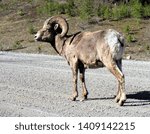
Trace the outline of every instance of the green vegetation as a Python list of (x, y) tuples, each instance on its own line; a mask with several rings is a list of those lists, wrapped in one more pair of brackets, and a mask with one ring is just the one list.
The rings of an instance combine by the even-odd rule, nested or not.
[(66, 13), (70, 16), (75, 17), (73, 16), (77, 16), (78, 12), (77, 10), (77, 6), (75, 5), (75, 1), (73, 0), (67, 0), (68, 5), (67, 3), (66, 6)]
[(128, 43), (131, 43), (136, 41), (135, 37), (133, 37), (135, 36), (131, 34), (127, 34), (126, 39)]
[(37, 50), (39, 54), (40, 53), (42, 52), (42, 45), (39, 45), (37, 49), (39, 50)]
[(25, 12), (21, 9), (17, 11), (17, 14), (21, 16), (24, 16), (25, 14)]
[(135, 18), (139, 19), (143, 17), (150, 17), (150, 5), (143, 5), (138, 1), (140, 0), (133, 0), (127, 4), (120, 3), (119, 5), (101, 4), (98, 5), (100, 6), (95, 6), (94, 1), (92, 0), (66, 0), (66, 2), (59, 2), (52, 0), (46, 0), (42, 6), (38, 7), (37, 8), (37, 13), (40, 14), (46, 14), (50, 15), (61, 14), (66, 14), (70, 16), (78, 16), (82, 19), (88, 20), (92, 17), (94, 16), (98, 16), (104, 19), (117, 20), (123, 19), (126, 18)]
[(15, 41), (15, 42), (12, 49), (17, 50), (18, 49), (22, 49), (23, 47), (21, 43), (21, 41)]
[(130, 26), (128, 25), (126, 25), (124, 29), (125, 34), (129, 34), (130, 32)]
[(126, 25), (124, 29), (124, 34), (125, 32), (126, 39), (128, 43), (131, 43), (136, 41), (136, 39), (133, 32), (132, 33), (131, 29), (129, 25)]
[(8, 8), (7, 4), (0, 3), (0, 11), (7, 10)]
[(94, 8), (92, 3), (94, 2), (90, 0), (82, 0), (81, 3), (81, 5), (79, 6), (83, 7), (79, 9), (79, 15), (81, 19), (84, 19), (89, 20), (93, 15), (94, 17), (94, 13), (93, 8)]
[(146, 44), (145, 47), (145, 51), (150, 54), (150, 44)]
[(150, 17), (150, 5), (145, 5), (143, 9), (143, 17), (146, 17), (144, 18), (149, 17)]
[[(110, 4), (100, 4), (100, 2), (95, 0), (66, 0), (62, 1), (56, 0), (24, 0), (27, 1), (25, 2), (32, 3), (32, 5), (39, 5), (37, 6), (36, 7), (36, 13), (39, 15), (48, 15), (65, 14), (72, 17), (78, 17), (78, 16), (82, 19), (89, 20), (91, 17), (96, 16), (97, 16), (103, 19), (116, 20), (118, 20), (126, 18), (138, 18), (136, 19), (146, 18), (150, 17), (150, 4), (148, 4), (142, 5), (140, 1), (139, 3), (140, 0), (130, 0), (130, 2), (126, 4), (120, 2), (120, 3), (116, 5)], [(0, 11), (8, 10), (10, 7), (10, 5), (17, 5), (15, 4), (19, 1), (24, 1), (22, 0), (13, 0), (8, 4), (7, 4), (4, 2), (0, 2)], [(21, 9), (19, 9), (17, 13), (21, 16), (25, 15), (25, 12)]]
[(111, 15), (112, 19), (119, 20), (124, 18), (128, 18), (132, 15), (130, 15), (129, 7), (126, 5), (122, 4), (122, 5), (117, 6), (113, 8), (112, 9), (112, 17)]
[(35, 34), (36, 33), (36, 29), (34, 28), (32, 24), (30, 24), (28, 28), (28, 32), (31, 34)]
[(37, 13), (40, 14), (46, 14), (50, 15), (61, 14), (66, 14), (67, 6), (67, 4), (66, 3), (62, 3), (60, 4), (59, 2), (55, 2), (52, 0), (48, 0), (50, 1), (47, 1), (44, 3), (45, 4), (40, 7), (37, 7)]
[(0, 51), (3, 51), (3, 47), (0, 43)]
[(141, 18), (143, 14), (144, 8), (140, 2), (138, 1), (140, 0), (135, 0), (132, 2), (134, 3), (130, 5), (132, 5), (131, 12), (131, 16), (135, 18)]

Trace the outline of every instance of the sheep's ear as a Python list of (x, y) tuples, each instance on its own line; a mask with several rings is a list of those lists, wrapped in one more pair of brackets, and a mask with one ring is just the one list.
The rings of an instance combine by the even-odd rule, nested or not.
[(55, 30), (57, 30), (59, 26), (59, 24), (55, 24), (54, 29)]

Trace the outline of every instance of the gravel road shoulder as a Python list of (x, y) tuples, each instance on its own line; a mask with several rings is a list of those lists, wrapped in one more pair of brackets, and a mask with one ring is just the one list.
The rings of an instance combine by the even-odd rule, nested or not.
[(66, 61), (62, 58), (58, 56), (54, 56), (33, 54), (11, 53), (4, 52), (0, 52), (0, 116), (6, 117), (7, 116), (49, 116), (87, 116), (85, 117), (94, 116), (130, 116), (128, 117), (136, 116), (140, 116), (144, 117), (146, 116), (150, 116), (150, 62), (140, 61), (131, 61), (123, 60), (123, 67), (124, 73), (126, 77), (126, 91), (128, 99), (123, 107), (119, 107), (114, 101), (114, 97), (116, 93), (117, 86), (117, 82), (113, 75), (105, 68), (99, 69), (92, 69), (86, 70), (86, 80), (87, 86), (89, 93), (89, 100), (82, 102), (79, 101), (81, 97), (81, 87), (79, 81), (79, 96), (77, 101), (73, 102), (68, 99), (72, 92), (72, 76), (71, 71)]

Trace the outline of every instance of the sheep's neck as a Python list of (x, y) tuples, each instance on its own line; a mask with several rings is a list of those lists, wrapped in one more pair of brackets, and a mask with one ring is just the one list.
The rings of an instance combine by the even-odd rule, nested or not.
[(64, 48), (65, 39), (61, 37), (59, 36), (61, 35), (57, 35), (55, 38), (54, 42), (52, 42), (52, 45), (55, 50), (59, 55), (63, 55), (63, 46)]

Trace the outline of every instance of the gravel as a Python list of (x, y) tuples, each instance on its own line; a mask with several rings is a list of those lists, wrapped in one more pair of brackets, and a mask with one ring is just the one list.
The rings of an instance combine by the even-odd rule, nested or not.
[(79, 81), (79, 96), (76, 102), (69, 100), (72, 92), (72, 76), (71, 71), (65, 59), (59, 56), (54, 56), (38, 54), (28, 54), (5, 52), (0, 52), (0, 116), (5, 117), (17, 117), (21, 116), (26, 117), (40, 117), (47, 116), (54, 117), (58, 116), (60, 117), (67, 116), (72, 117), (76, 116), (93, 117), (115, 116), (142, 117), (150, 116), (150, 62), (141, 61), (123, 60), (123, 67), (124, 73), (126, 77), (126, 86), (127, 100), (123, 107), (118, 106), (114, 101), (114, 97), (117, 91), (117, 82), (113, 75), (105, 68), (97, 69), (86, 69), (86, 82), (89, 93), (88, 100), (83, 102), (79, 101), (81, 98), (81, 87)]

